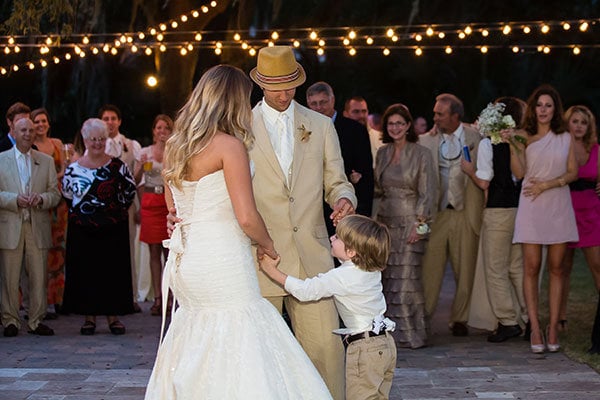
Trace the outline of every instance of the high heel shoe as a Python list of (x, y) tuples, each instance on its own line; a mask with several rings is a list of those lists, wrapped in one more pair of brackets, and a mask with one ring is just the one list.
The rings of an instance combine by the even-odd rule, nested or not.
[(550, 326), (547, 326), (546, 329), (546, 337), (548, 341), (547, 344), (548, 351), (552, 353), (558, 352), (560, 349), (560, 345), (557, 341), (557, 343), (549, 343), (549, 332)]
[[(531, 352), (535, 354), (539, 354), (543, 353), (546, 349), (545, 341), (543, 332), (540, 329), (539, 334), (540, 334), (542, 343), (540, 344), (534, 344), (530, 342), (530, 346)], [(534, 337), (533, 336), (532, 334), (530, 340)]]

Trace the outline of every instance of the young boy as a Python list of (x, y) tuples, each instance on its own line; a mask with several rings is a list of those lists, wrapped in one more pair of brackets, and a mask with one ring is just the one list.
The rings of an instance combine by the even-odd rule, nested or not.
[(287, 275), (277, 269), (280, 259), (275, 259), (265, 256), (259, 261), (260, 268), (275, 281), (282, 285), (288, 292), (301, 301), (313, 301), (332, 296), (346, 328), (334, 330), (334, 333), (341, 335), (346, 346), (346, 400), (362, 400), (368, 398), (389, 398), (396, 361), (396, 348), (393, 337), (386, 332), (395, 330), (395, 323), (384, 317), (386, 305), (382, 291), (381, 272), (385, 267), (389, 254), (390, 238), (386, 227), (371, 219), (360, 215), (350, 215), (342, 219), (337, 226), (335, 235), (330, 238), (333, 256), (339, 259), (342, 264), (338, 267), (316, 277), (302, 280)]

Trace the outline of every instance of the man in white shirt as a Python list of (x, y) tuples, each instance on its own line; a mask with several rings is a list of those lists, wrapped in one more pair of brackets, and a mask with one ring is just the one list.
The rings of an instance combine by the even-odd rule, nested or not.
[[(275, 247), (282, 256), (282, 270), (303, 277), (312, 277), (333, 267), (323, 214), (323, 197), (334, 211), (331, 216), (335, 225), (344, 215), (353, 213), (356, 206), (356, 195), (345, 174), (338, 138), (331, 119), (302, 106), (293, 100), (297, 87), (305, 82), (306, 76), (303, 68), (296, 60), (291, 47), (287, 46), (263, 47), (259, 52), (256, 68), (250, 72), (251, 79), (263, 90), (264, 98), (253, 108), (253, 130), (255, 142), (249, 153), (255, 168), (253, 187), (256, 203), (274, 241)], [(263, 273), (259, 271), (258, 276), (262, 295), (281, 311), (284, 303), (290, 317), (295, 335), (326, 383), (335, 400), (344, 398), (344, 356), (342, 342), (331, 332), (340, 325), (333, 300), (329, 299), (308, 303), (300, 303), (289, 295)]]
[(423, 284), (427, 316), (431, 318), (437, 305), (447, 261), (450, 261), (457, 284), (450, 317), (450, 327), (454, 336), (468, 336), (467, 321), (475, 268), (484, 197), (482, 191), (461, 170), (461, 160), (464, 146), (468, 148), (472, 160), (477, 160), (478, 143), (481, 139), (479, 132), (461, 122), (464, 115), (464, 109), (462, 101), (452, 94), (440, 94), (437, 98), (433, 111), (435, 125), (433, 130), (419, 137), (419, 143), (429, 149), (432, 153), (439, 197), (437, 203), (437, 214), (431, 228), (431, 233), (423, 259)]
[(1, 306), (1, 318), (5, 336), (12, 337), (17, 335), (20, 327), (19, 308), (19, 282), (23, 265), (28, 279), (28, 333), (45, 336), (53, 335), (55, 331), (41, 322), (46, 314), (47, 300), (46, 270), (48, 248), (52, 246), (50, 209), (56, 206), (60, 199), (54, 162), (50, 156), (32, 149), (32, 144), (35, 136), (33, 122), (28, 118), (22, 118), (15, 122), (12, 131), (16, 142), (13, 148), (0, 154), (0, 223), (2, 227), (0, 238), (0, 276), (2, 301)]
[[(100, 108), (98, 115), (107, 125), (109, 136), (106, 142), (106, 148), (105, 153), (115, 158), (120, 158), (128, 167), (132, 176), (135, 171), (135, 164), (141, 160), (141, 145), (136, 140), (130, 139), (121, 134), (119, 130), (122, 122), (120, 109), (113, 104), (106, 104)], [(140, 267), (135, 257), (136, 237), (137, 228), (136, 215), (139, 211), (140, 205), (137, 194), (129, 210), (129, 225), (130, 253), (132, 277), (133, 293), (134, 295), (133, 304), (135, 312), (142, 312), (136, 300), (137, 292), (137, 279), (138, 271)]]

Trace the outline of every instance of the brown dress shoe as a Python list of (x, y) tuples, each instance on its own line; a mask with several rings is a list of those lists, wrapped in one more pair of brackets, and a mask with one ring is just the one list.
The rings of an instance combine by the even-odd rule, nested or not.
[(53, 336), (55, 332), (51, 328), (44, 324), (40, 323), (36, 328), (35, 330), (28, 330), (28, 333), (37, 335), (42, 336)]
[(10, 325), (6, 326), (3, 333), (5, 337), (14, 337), (18, 335), (18, 333), (19, 329), (13, 324), (8, 324)]

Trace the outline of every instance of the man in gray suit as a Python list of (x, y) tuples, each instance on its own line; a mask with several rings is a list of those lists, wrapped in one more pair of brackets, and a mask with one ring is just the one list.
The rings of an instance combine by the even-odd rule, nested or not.
[(52, 244), (50, 215), (48, 210), (56, 206), (60, 199), (54, 162), (50, 156), (31, 149), (35, 135), (33, 122), (28, 118), (22, 118), (15, 122), (13, 131), (15, 146), (11, 149), (0, 154), (0, 223), (3, 227), (3, 232), (0, 236), (0, 269), (2, 302), (1, 307), (1, 320), (4, 327), (4, 336), (11, 337), (17, 335), (20, 327), (19, 310), (19, 281), (23, 264), (28, 278), (29, 294), (28, 333), (46, 336), (54, 335), (53, 330), (41, 322), (46, 312), (47, 290), (46, 279), (47, 251)]

